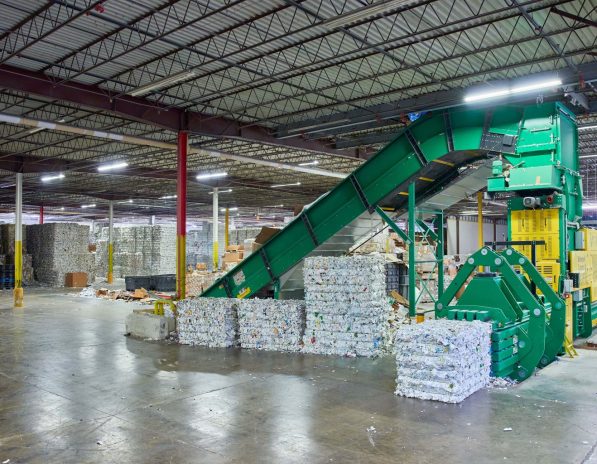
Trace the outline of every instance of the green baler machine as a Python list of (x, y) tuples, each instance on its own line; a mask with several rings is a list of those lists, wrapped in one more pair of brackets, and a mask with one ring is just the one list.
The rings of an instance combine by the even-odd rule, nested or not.
[[(521, 380), (531, 375), (535, 368), (549, 364), (561, 352), (566, 340), (566, 325), (571, 323), (572, 303), (569, 297), (575, 288), (568, 268), (568, 251), (573, 249), (582, 214), (582, 194), (578, 166), (576, 125), (573, 114), (559, 102), (531, 106), (507, 106), (488, 109), (456, 109), (428, 114), (401, 131), (396, 138), (325, 195), (303, 211), (285, 228), (205, 291), (201, 296), (249, 298), (268, 285), (277, 286), (281, 277), (308, 255), (324, 247), (326, 242), (363, 213), (389, 208), (399, 214), (408, 211), (409, 194), (419, 201), (439, 191), (458, 176), (459, 168), (482, 158), (494, 157), (493, 174), (488, 180), (489, 193), (508, 192), (514, 197), (509, 200), (509, 241), (513, 241), (512, 224), (516, 211), (558, 210), (557, 257), (552, 260), (559, 274), (549, 284), (535, 266), (523, 239), (501, 251), (486, 247), (473, 254), (452, 283), (436, 302), (436, 316), (468, 320), (484, 320), (493, 323), (493, 371), (495, 375), (506, 376)], [(587, 296), (580, 308), (589, 309), (589, 315), (584, 317), (584, 335), (592, 326), (591, 297)], [(472, 275), (472, 279), (458, 302), (454, 297)], [(537, 225), (533, 230), (539, 235), (533, 240), (540, 242), (542, 228)], [(486, 272), (474, 274), (480, 265)], [(554, 248), (550, 235), (550, 251)], [(537, 215), (535, 224), (543, 218)]]

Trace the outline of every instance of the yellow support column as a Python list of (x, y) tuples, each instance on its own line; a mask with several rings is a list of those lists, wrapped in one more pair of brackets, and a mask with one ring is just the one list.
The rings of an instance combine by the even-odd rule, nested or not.
[(218, 223), (219, 219), (218, 214), (218, 189), (216, 186), (213, 191), (213, 225), (212, 229), (213, 237), (213, 270), (214, 272), (219, 269), (219, 261), (218, 238), (219, 232)]
[(107, 283), (112, 285), (113, 281), (113, 203), (111, 200), (109, 203), (109, 229), (108, 252), (108, 264)]
[(23, 177), (22, 173), (16, 173), (16, 180), (15, 225), (15, 274), (14, 297), (14, 307), (23, 307), (24, 297), (24, 291), (22, 287), (23, 262), (22, 253), (22, 187)]
[[(483, 192), (479, 191), (481, 192), (477, 192), (477, 203), (478, 217), (477, 215), (478, 223), (478, 247), (481, 248), (484, 246), (483, 227), (483, 206), (482, 202), (483, 198)], [(483, 272), (484, 268), (481, 266), (479, 271)]]
[(229, 245), (229, 210), (228, 206), (225, 210), (225, 250), (227, 250)]

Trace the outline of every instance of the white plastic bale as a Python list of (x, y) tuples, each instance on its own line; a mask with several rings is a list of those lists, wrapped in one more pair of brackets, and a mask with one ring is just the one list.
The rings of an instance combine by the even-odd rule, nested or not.
[(238, 334), (238, 324), (237, 305), (240, 300), (223, 298), (197, 298), (193, 299), (185, 299), (177, 304), (177, 327), (179, 343), (189, 345), (197, 345), (211, 347), (234, 347), (239, 345)]
[(395, 342), (397, 373), (395, 394), (402, 396), (453, 403), (460, 402), (489, 383), (491, 364), (491, 324), (478, 321), (456, 321), (440, 319), (417, 324), (400, 326), (396, 332)]
[(376, 356), (381, 355), (385, 346), (384, 337), (388, 332), (388, 320), (391, 309), (386, 293), (386, 283), (385, 260), (382, 255), (368, 255), (345, 257), (315, 257), (306, 259), (304, 267), (305, 297), (307, 305), (307, 325), (304, 340), (304, 351), (308, 353), (355, 356)]
[(240, 338), (241, 347), (274, 351), (298, 351), (302, 348), (303, 338), (305, 331), (305, 301), (299, 300), (249, 299), (239, 300), (238, 310)]

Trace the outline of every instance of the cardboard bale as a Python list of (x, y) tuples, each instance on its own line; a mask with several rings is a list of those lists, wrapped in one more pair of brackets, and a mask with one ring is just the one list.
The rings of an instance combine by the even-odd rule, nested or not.
[(87, 286), (88, 282), (88, 277), (87, 273), (83, 272), (70, 272), (65, 274), (65, 287), (81, 288)]

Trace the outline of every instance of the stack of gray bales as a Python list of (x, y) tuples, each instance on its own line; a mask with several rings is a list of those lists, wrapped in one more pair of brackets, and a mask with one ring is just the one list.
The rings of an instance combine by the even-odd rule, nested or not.
[(67, 223), (49, 223), (40, 225), (32, 225), (27, 227), (27, 238), (26, 243), (28, 252), (32, 255), (32, 263), (35, 270), (35, 276), (37, 281), (54, 286), (63, 286), (65, 282), (65, 274), (71, 272), (87, 272), (90, 282), (95, 281), (95, 266), (93, 254), (88, 251), (89, 231), (89, 226)]
[[(113, 272), (115, 277), (138, 275), (170, 274), (175, 272), (176, 264), (176, 227), (172, 225), (140, 225), (138, 226), (120, 226), (114, 227), (113, 234), (114, 250), (113, 261), (114, 267)], [(99, 273), (105, 275), (107, 271), (107, 250), (109, 234), (109, 227), (103, 227), (100, 238), (97, 242), (96, 264)]]

